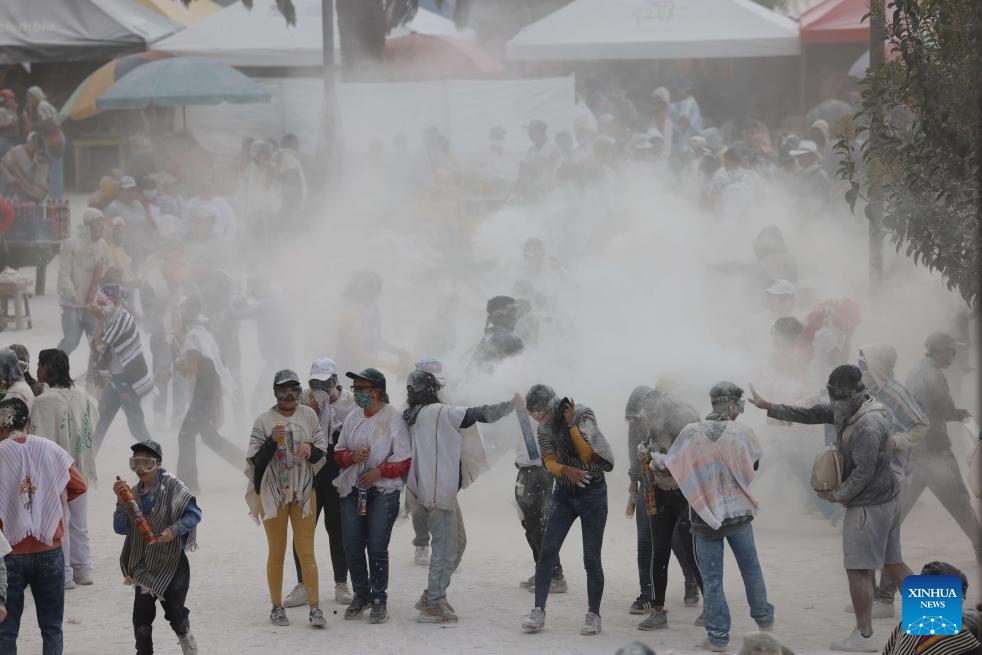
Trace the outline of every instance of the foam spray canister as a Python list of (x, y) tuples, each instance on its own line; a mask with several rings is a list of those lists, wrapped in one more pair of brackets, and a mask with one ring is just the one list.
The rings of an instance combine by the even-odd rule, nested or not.
[(154, 544), (157, 540), (148, 521), (147, 520), (129, 485), (118, 476), (116, 480), (123, 483), (120, 493), (125, 505), (131, 513), (134, 521), (143, 536), (145, 544)]

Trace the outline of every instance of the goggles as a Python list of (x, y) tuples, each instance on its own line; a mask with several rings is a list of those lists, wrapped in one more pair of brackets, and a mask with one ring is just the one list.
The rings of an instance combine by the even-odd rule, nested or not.
[(274, 388), (274, 395), (278, 401), (299, 401), (302, 391), (301, 387), (298, 385), (286, 385)]
[(135, 472), (139, 469), (146, 471), (150, 471), (157, 467), (158, 462), (156, 458), (148, 457), (138, 457), (134, 456), (129, 458), (129, 464), (131, 471)]

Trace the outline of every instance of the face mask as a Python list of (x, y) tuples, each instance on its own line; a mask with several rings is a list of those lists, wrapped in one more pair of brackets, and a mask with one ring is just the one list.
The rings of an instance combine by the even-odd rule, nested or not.
[(354, 397), (354, 400), (357, 406), (363, 409), (367, 408), (371, 404), (372, 398), (370, 394), (366, 392), (357, 391), (353, 393)]
[(275, 398), (279, 401), (293, 401), (295, 402), (299, 400), (301, 393), (300, 388), (295, 386), (288, 386), (286, 387), (278, 388), (274, 389)]

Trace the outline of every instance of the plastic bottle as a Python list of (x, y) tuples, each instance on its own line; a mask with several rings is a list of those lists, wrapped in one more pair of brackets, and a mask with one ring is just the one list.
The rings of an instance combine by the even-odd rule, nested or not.
[(133, 519), (141, 533), (143, 534), (145, 544), (152, 544), (156, 542), (156, 538), (149, 523), (145, 517), (129, 485), (118, 476), (116, 480), (123, 483), (120, 493), (127, 507), (133, 515)]
[(275, 456), (278, 468), (280, 479), (280, 483), (282, 487), (288, 487), (289, 485), (288, 449), (287, 436), (284, 422), (277, 422), (274, 431), (277, 447)]

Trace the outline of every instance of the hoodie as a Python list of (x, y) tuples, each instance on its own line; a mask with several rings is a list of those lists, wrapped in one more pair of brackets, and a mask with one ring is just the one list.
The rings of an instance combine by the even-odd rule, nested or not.
[[(836, 426), (837, 436), (835, 444), (843, 458), (843, 482), (832, 494), (830, 500), (840, 503), (847, 507), (879, 505), (891, 501), (899, 495), (900, 484), (891, 467), (890, 424), (887, 408), (868, 396), (856, 412), (840, 426)], [(805, 424), (835, 424), (832, 405), (822, 403), (809, 408), (775, 404), (767, 412), (768, 417), (783, 421)]]

